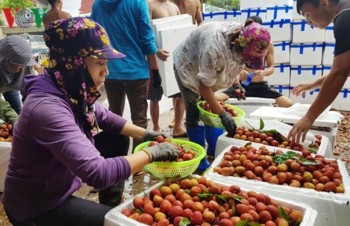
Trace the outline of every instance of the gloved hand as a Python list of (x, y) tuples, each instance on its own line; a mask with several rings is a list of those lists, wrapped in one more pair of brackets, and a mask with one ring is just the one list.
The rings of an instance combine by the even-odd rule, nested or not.
[(154, 139), (160, 136), (164, 136), (162, 137), (166, 138), (166, 135), (164, 133), (151, 131), (147, 130), (146, 130), (142, 138), (143, 143), (145, 141), (149, 141), (156, 140)]
[(159, 72), (159, 70), (152, 70), (153, 77), (152, 86), (155, 88), (157, 88), (161, 86), (162, 79), (161, 78)]
[(235, 134), (237, 127), (237, 126), (233, 118), (229, 113), (224, 110), (219, 115), (220, 118), (223, 125), (228, 133), (229, 136), (233, 136)]
[(233, 87), (233, 92), (234, 93), (238, 101), (239, 100), (244, 100), (246, 99), (245, 94), (246, 91), (245, 90), (240, 84), (235, 84), (231, 86)]
[(151, 161), (151, 162), (156, 161), (167, 161), (167, 160), (171, 161), (175, 161), (179, 156), (179, 148), (173, 144), (167, 142), (163, 142), (150, 147), (147, 147), (141, 150), (145, 151), (150, 157)]

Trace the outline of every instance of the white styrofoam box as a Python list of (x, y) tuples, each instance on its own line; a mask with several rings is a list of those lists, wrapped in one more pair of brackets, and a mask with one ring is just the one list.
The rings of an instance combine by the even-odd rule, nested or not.
[(295, 96), (296, 95), (291, 95), (290, 98), (294, 103), (307, 104), (312, 104), (316, 98), (319, 92), (319, 89), (314, 89), (316, 90), (313, 90), (305, 92), (305, 95)]
[[(133, 198), (125, 201), (120, 205), (112, 209), (105, 215), (104, 226), (144, 226), (145, 224), (140, 223), (137, 221), (127, 217), (121, 213), (122, 210), (127, 208), (132, 209), (133, 207)], [(316, 210), (312, 208), (308, 205), (301, 202), (297, 203), (291, 199), (285, 197), (281, 197), (275, 198), (275, 195), (271, 194), (269, 196), (272, 200), (276, 200), (280, 205), (286, 206), (300, 211), (303, 213), (303, 219), (299, 226), (316, 226), (315, 222), (318, 214)], [(136, 196), (140, 197), (144, 197), (149, 194), (152, 189), (160, 187), (166, 183), (162, 181), (150, 187), (150, 188), (145, 191), (136, 195)], [(218, 181), (213, 178), (209, 178), (217, 184), (223, 186), (229, 186), (233, 184), (222, 181)], [(239, 184), (235, 184), (240, 187), (241, 190), (246, 192), (250, 191), (254, 191), (254, 189), (247, 189)], [(189, 178), (199, 178), (199, 175), (193, 175)], [(258, 192), (265, 194), (263, 191)]]
[(266, 15), (266, 21), (275, 20), (288, 19), (292, 19), (293, 13), (293, 7), (290, 5), (284, 5), (278, 6), (280, 5), (275, 5), (273, 6), (267, 6), (266, 9), (267, 10)]
[(335, 109), (349, 111), (350, 109), (349, 103), (350, 101), (350, 89), (348, 88), (343, 88), (340, 92), (336, 98), (333, 102), (332, 105)]
[(288, 41), (283, 41), (281, 42), (275, 42), (274, 45), (274, 63), (276, 64), (289, 63), (290, 61), (290, 42)]
[(4, 191), (4, 182), (8, 166), (10, 155), (10, 151), (11, 153), (12, 146), (10, 142), (0, 142), (0, 193)]
[(243, 101), (242, 100), (238, 100), (235, 98), (231, 98), (226, 101), (227, 103), (232, 104), (240, 108), (248, 115), (252, 112), (256, 110), (258, 108), (262, 106), (273, 106), (274, 102), (275, 104), (275, 99), (268, 98), (250, 97), (245, 97), (247, 98)]
[[(322, 76), (328, 75), (331, 69), (331, 66), (323, 65), (323, 72)], [(350, 88), (350, 78), (349, 76), (343, 86), (343, 88)]]
[(288, 85), (276, 84), (277, 85), (272, 85), (270, 86), (276, 90), (276, 91), (280, 93), (284, 96), (288, 97), (289, 99), (290, 93), (291, 86), (290, 88), (289, 83)]
[(261, 17), (262, 21), (264, 21), (266, 17), (266, 8), (260, 8), (262, 7), (256, 8), (254, 8), (250, 7), (252, 8), (242, 9), (241, 10), (241, 23), (244, 24), (247, 19), (252, 16), (257, 16)]
[(325, 28), (325, 40), (323, 40), (327, 43), (335, 43), (334, 30), (333, 23), (329, 25)]
[(279, 6), (282, 6), (286, 5), (291, 6), (293, 5), (293, 0), (262, 0), (261, 7)]
[(305, 18), (305, 17), (297, 13), (297, 9), (296, 4), (297, 0), (294, 0), (293, 3), (293, 20), (304, 20)]
[[(289, 108), (275, 107), (262, 107), (258, 109), (254, 112), (250, 114), (250, 118), (260, 119), (261, 118), (265, 120), (270, 119), (276, 119), (282, 121), (286, 123), (295, 123), (303, 117), (310, 107), (310, 104), (295, 104)], [(342, 118), (342, 116), (339, 112), (335, 111), (330, 111), (330, 106), (316, 119), (313, 125), (316, 126), (335, 128), (337, 128), (338, 124)]]
[(290, 65), (288, 64), (278, 64), (274, 66), (274, 72), (272, 75), (265, 77), (265, 80), (269, 82), (267, 83), (270, 85), (278, 85), (282, 84), (286, 85), (290, 84)]
[(322, 58), (323, 44), (324, 43), (293, 43), (291, 44), (290, 57), (290, 64), (293, 65), (321, 65)]
[(269, 31), (271, 36), (271, 40), (274, 42), (289, 41), (291, 41), (292, 32), (291, 31), (291, 20), (289, 19), (282, 19), (280, 20), (272, 20), (263, 22), (263, 26), (265, 26)]
[(264, 2), (264, 0), (246, 0), (242, 1), (239, 1), (240, 5), (240, 9), (243, 10), (241, 9), (257, 8), (261, 7), (262, 6), (262, 2)]
[[(264, 193), (268, 195), (272, 195), (283, 198), (287, 197), (297, 202), (302, 202), (308, 204), (318, 212), (315, 225), (320, 226), (325, 226), (329, 225), (336, 226), (350, 226), (350, 204), (349, 206), (350, 198), (350, 180), (349, 175), (344, 164), (341, 160), (337, 160), (337, 161), (342, 177), (345, 193), (337, 193), (319, 192), (313, 189), (301, 188), (297, 188), (289, 186), (273, 184), (256, 180), (251, 180), (239, 177), (227, 176), (223, 176), (217, 173), (214, 173), (214, 169), (222, 160), (225, 153), (231, 149), (230, 145), (214, 160), (209, 169), (203, 174), (207, 178), (225, 183), (234, 184), (244, 187), (248, 187), (249, 189)], [(258, 148), (262, 145), (259, 144), (252, 144), (253, 147)], [(266, 147), (270, 150), (274, 150), (267, 146)]]
[(298, 20), (292, 22), (292, 31), (293, 29), (292, 42), (295, 43), (300, 43), (319, 42), (324, 42), (325, 36), (325, 31), (323, 28), (322, 30), (314, 27), (310, 25), (304, 20)]
[(334, 56), (335, 44), (333, 43), (324, 43), (324, 47), (322, 59), (322, 64), (325, 65), (332, 65)]
[(241, 21), (240, 16), (241, 18), (241, 11), (235, 9), (231, 11), (221, 11), (204, 13), (202, 14), (204, 22), (205, 21), (232, 21), (239, 22)]
[[(184, 40), (185, 40), (190, 33), (198, 27), (192, 23), (189, 25), (159, 30), (159, 47), (164, 49), (170, 52), (170, 53), (174, 51), (177, 46)], [(174, 73), (173, 64), (173, 59), (171, 54), (166, 61), (162, 61), (157, 59), (159, 69), (162, 80), (162, 85), (163, 91), (165, 96), (170, 96), (176, 94), (180, 92), (177, 83)]]
[(191, 16), (188, 14), (180, 14), (182, 15), (178, 15), (169, 17), (160, 18), (151, 20), (152, 27), (155, 34), (155, 37), (158, 48), (159, 46), (159, 31), (163, 29), (167, 29), (175, 27), (179, 27), (183, 25), (192, 25), (192, 16)]
[(305, 66), (297, 65), (299, 66), (292, 65), (290, 71), (290, 84), (291, 86), (295, 86), (301, 83), (314, 81), (322, 76), (323, 70), (323, 66), (321, 65)]
[[(224, 134), (220, 135), (217, 141), (216, 146), (215, 156), (217, 157), (226, 147), (235, 144), (240, 146), (244, 146), (251, 141), (237, 139), (227, 136), (227, 133), (222, 133)], [(291, 129), (293, 127), (277, 120), (271, 119), (273, 120), (264, 120), (264, 130), (277, 130), (281, 134), (286, 137)], [(321, 143), (317, 152), (317, 153), (326, 157), (332, 157), (332, 152), (333, 150), (330, 143), (328, 138), (326, 136), (322, 136)], [(238, 126), (242, 126), (246, 128), (253, 128), (258, 130), (260, 126), (260, 119), (251, 119), (247, 118), (239, 122)], [(308, 131), (305, 142), (301, 143), (304, 147), (308, 147), (315, 139), (315, 135)], [(287, 151), (291, 150), (277, 147), (269, 146), (273, 149), (281, 149)], [(253, 143), (255, 142), (250, 142)]]
[(323, 71), (322, 76), (327, 75), (328, 75), (329, 71), (330, 73), (331, 67), (331, 66), (324, 65), (323, 67)]

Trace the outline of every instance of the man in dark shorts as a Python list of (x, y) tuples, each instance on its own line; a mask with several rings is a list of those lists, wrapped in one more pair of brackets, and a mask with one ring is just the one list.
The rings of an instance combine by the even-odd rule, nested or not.
[(335, 43), (334, 57), (330, 73), (311, 83), (303, 83), (295, 87), (291, 92), (295, 95), (299, 95), (308, 90), (320, 88), (320, 92), (303, 118), (300, 119), (293, 127), (288, 136), (294, 142), (304, 141), (307, 133), (316, 119), (335, 99), (341, 90), (349, 75), (350, 69), (350, 22), (350, 1), (346, 0), (330, 0), (326, 1), (316, 0), (297, 0), (297, 12), (305, 17), (306, 21), (311, 25), (317, 28), (322, 29), (326, 28), (330, 23), (334, 22), (334, 31)]

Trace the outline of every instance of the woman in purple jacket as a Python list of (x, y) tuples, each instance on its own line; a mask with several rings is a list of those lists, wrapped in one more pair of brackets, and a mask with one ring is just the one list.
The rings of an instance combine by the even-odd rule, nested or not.
[[(103, 84), (108, 73), (107, 60), (126, 57), (111, 47), (105, 30), (90, 19), (79, 17), (56, 21), (48, 25), (44, 33), (44, 37), (46, 44), (50, 50), (50, 63), (45, 73), (38, 76), (29, 76), (25, 78), (24, 105), (17, 123), (14, 127), (14, 138), (9, 166), (5, 181), (5, 187), (3, 197), (3, 202), (7, 215), (13, 225), (39, 225), (52, 226), (103, 225), (105, 213), (109, 211), (112, 207), (78, 198), (71, 195), (80, 188), (82, 181), (100, 190), (100, 202), (108, 203), (110, 197), (116, 196), (120, 197), (124, 180), (134, 173), (139, 171), (151, 161), (174, 160), (178, 157), (178, 151), (176, 147), (168, 143), (162, 143), (132, 155), (127, 155), (129, 144), (129, 136), (145, 140), (150, 140), (159, 135), (127, 122), (126, 120), (102, 107), (96, 101), (100, 95), (98, 88)], [(95, 128), (100, 128), (104, 131), (93, 137), (91, 130)]]

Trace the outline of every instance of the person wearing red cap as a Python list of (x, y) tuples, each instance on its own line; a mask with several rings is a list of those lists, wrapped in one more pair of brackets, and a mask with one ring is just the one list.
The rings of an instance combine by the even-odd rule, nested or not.
[[(105, 215), (112, 207), (120, 203), (124, 185), (123, 181), (152, 161), (172, 161), (178, 158), (179, 151), (176, 146), (166, 142), (146, 148), (135, 154), (127, 155), (129, 147), (129, 136), (144, 140), (151, 140), (161, 134), (148, 131), (129, 122), (125, 119), (104, 108), (96, 101), (100, 96), (98, 89), (103, 84), (108, 73), (107, 60), (123, 59), (125, 55), (111, 47), (106, 31), (101, 26), (88, 18), (75, 17), (58, 21), (49, 24), (44, 31), (44, 38), (50, 54), (49, 65), (44, 74), (26, 76), (23, 94), (24, 98), (24, 105), (18, 120), (14, 128), (14, 136), (8, 170), (6, 176), (2, 203), (12, 225), (63, 226), (87, 225), (92, 226), (103, 225)], [(82, 199), (71, 195), (81, 187), (82, 181), (99, 190), (100, 203)], [(100, 127), (103, 131), (93, 137), (92, 130)]]

